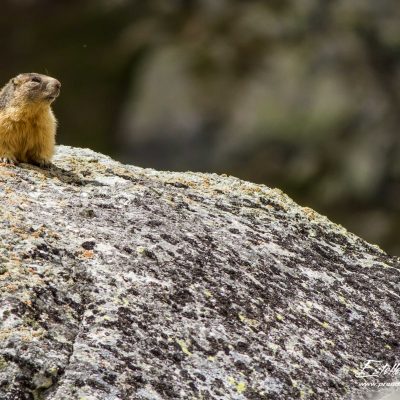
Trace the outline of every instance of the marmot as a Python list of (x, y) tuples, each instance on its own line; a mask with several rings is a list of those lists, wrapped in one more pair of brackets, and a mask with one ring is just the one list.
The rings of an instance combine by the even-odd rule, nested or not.
[(24, 73), (13, 78), (0, 90), (0, 162), (12, 164), (24, 162), (45, 166), (50, 165), (55, 145), (55, 137), (57, 122), (51, 109), (50, 105), (59, 95), (61, 85), (59, 81), (51, 77), (35, 73)]

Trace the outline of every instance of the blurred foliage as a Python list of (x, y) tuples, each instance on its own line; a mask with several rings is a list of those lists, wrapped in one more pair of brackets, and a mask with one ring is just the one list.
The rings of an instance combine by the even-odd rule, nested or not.
[(396, 0), (333, 0), (327, 1), (307, 0), (239, 1), (218, 0), (90, 1), (10, 0), (3, 2), (0, 23), (2, 51), (0, 77), (3, 82), (19, 72), (37, 71), (57, 77), (63, 84), (62, 95), (54, 107), (60, 122), (58, 142), (95, 149), (136, 165), (165, 169), (213, 171), (229, 173), (250, 180), (280, 187), (300, 203), (317, 209), (368, 240), (378, 243), (389, 252), (400, 254), (400, 8)]

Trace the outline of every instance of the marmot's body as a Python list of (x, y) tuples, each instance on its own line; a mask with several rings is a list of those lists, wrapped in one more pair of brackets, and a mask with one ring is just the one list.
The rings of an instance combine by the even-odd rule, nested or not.
[(50, 106), (59, 94), (61, 85), (59, 81), (47, 76), (34, 73), (19, 74), (8, 82), (0, 92), (0, 161), (7, 163), (27, 162), (44, 166), (50, 163), (54, 151), (56, 127), (56, 120)]

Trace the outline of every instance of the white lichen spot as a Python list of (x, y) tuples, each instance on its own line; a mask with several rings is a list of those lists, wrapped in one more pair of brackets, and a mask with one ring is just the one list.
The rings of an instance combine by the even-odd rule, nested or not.
[(271, 342), (268, 342), (267, 345), (272, 351), (276, 352), (279, 348), (279, 346)]

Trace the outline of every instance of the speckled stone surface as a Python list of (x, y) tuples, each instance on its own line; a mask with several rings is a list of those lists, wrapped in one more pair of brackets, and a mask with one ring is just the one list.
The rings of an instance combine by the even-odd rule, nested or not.
[(0, 400), (68, 400), (255, 399), (364, 399), (372, 397), (373, 389), (362, 387), (364, 383), (400, 380), (400, 376), (383, 375), (379, 378), (360, 378), (356, 375), (368, 358), (392, 365), (399, 361), (400, 321), (400, 259), (388, 255), (310, 209), (300, 207), (280, 191), (234, 178), (210, 174), (161, 172), (124, 165), (89, 150), (59, 146), (52, 169), (44, 170), (28, 165), (0, 167)]

